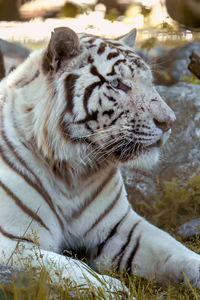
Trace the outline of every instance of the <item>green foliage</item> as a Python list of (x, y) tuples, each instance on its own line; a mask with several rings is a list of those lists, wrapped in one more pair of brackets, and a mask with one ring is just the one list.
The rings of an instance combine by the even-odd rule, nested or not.
[(113, 21), (117, 20), (117, 19), (120, 15), (120, 13), (117, 8), (110, 8), (112, 9), (108, 9), (110, 10), (106, 13), (105, 18), (111, 21)]
[(191, 75), (189, 76), (184, 76), (183, 79), (186, 83), (193, 84), (200, 84), (200, 79), (198, 79), (195, 75)]
[(58, 17), (62, 17), (75, 18), (77, 15), (85, 13), (89, 10), (89, 6), (87, 7), (82, 7), (69, 2), (66, 2), (66, 3), (59, 13), (58, 16)]
[(163, 22), (161, 25), (161, 29), (163, 29), (169, 33), (173, 33), (175, 30), (174, 26), (173, 26), (167, 22)]
[(152, 8), (150, 6), (150, 8), (145, 6), (141, 4), (140, 5), (140, 10), (141, 14), (145, 17), (149, 16), (149, 15), (151, 12)]
[(156, 37), (152, 37), (146, 40), (141, 44), (141, 48), (142, 50), (146, 50), (148, 51), (152, 49), (155, 45), (157, 40)]
[(139, 213), (143, 215), (149, 220), (157, 226), (158, 226), (165, 230), (172, 231), (176, 230), (178, 226), (189, 220), (199, 217), (200, 207), (200, 174), (190, 179), (186, 185), (173, 181), (170, 182), (158, 183), (159, 193), (154, 201), (153, 205), (146, 203), (142, 203), (137, 209)]

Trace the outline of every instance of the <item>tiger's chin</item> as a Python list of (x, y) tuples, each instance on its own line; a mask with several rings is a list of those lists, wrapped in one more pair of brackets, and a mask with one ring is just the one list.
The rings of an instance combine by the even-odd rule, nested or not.
[(132, 168), (140, 170), (148, 170), (150, 169), (157, 164), (158, 164), (160, 156), (160, 148), (156, 147), (153, 147), (139, 154), (134, 156), (134, 155), (125, 161), (123, 161), (120, 163), (124, 165), (122, 166), (125, 166), (129, 168)]

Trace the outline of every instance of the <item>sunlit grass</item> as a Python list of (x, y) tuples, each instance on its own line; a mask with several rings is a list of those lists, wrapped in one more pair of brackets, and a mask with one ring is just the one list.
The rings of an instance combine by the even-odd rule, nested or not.
[(199, 86), (200, 82), (200, 78), (199, 80), (195, 75), (191, 75), (189, 76), (184, 76), (183, 79), (186, 83), (193, 84), (198, 84)]
[[(78, 286), (74, 286), (70, 281), (66, 281), (66, 284), (62, 287), (58, 285), (52, 285), (49, 277), (46, 271), (42, 269), (39, 276), (34, 276), (34, 272), (32, 269), (29, 275), (25, 275), (20, 277), (11, 284), (4, 287), (0, 285), (0, 300), (7, 299), (24, 300), (28, 299), (32, 300), (57, 299), (61, 300), (68, 299), (109, 299), (109, 294), (106, 294), (103, 289), (99, 288)], [(166, 286), (158, 284), (153, 281), (148, 281), (134, 276), (128, 277), (125, 273), (121, 279), (130, 288), (130, 294), (127, 298), (123, 293), (118, 292), (110, 294), (110, 300), (112, 295), (113, 299), (132, 299), (133, 294), (137, 300), (161, 299), (166, 300), (170, 299), (187, 300), (200, 299), (199, 292), (194, 288), (190, 286), (187, 288), (181, 284), (173, 286)]]

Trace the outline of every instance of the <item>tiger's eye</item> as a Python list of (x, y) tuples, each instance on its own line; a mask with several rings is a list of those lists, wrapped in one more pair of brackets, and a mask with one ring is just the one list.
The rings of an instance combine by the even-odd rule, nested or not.
[(119, 84), (119, 81), (117, 80), (113, 80), (111, 83), (112, 87), (117, 88)]

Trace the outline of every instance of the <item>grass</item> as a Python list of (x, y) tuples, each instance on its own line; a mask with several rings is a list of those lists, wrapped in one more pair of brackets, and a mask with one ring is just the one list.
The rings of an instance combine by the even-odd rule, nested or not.
[[(137, 212), (145, 216), (150, 221), (157, 226), (169, 232), (176, 238), (188, 247), (196, 252), (200, 252), (200, 238), (196, 236), (186, 241), (182, 241), (176, 234), (177, 227), (189, 220), (199, 217), (200, 205), (200, 175), (190, 179), (188, 183), (184, 185), (173, 181), (160, 184), (158, 182), (159, 192), (153, 205), (148, 204), (143, 202), (136, 208)], [(35, 270), (29, 269), (28, 274), (20, 275), (18, 279), (13, 281), (12, 283), (4, 287), (0, 285), (0, 300), (8, 300), (12, 299), (19, 300), (42, 300), (57, 299), (61, 300), (68, 299), (109, 299), (108, 294), (107, 296), (102, 289), (94, 289), (93, 287), (85, 288), (82, 286), (75, 286), (69, 281), (66, 282), (63, 288), (58, 285), (52, 285), (51, 280), (44, 268), (36, 275)], [(139, 300), (195, 300), (200, 299), (200, 293), (188, 283), (188, 288), (181, 284), (177, 284), (173, 286), (168, 286), (159, 284), (153, 281), (149, 281), (133, 276), (129, 276), (125, 273), (123, 274), (110, 274), (121, 279), (126, 286), (130, 288), (130, 295), (127, 299), (132, 299), (133, 294)], [(126, 299), (118, 291), (116, 294), (113, 294), (113, 299)]]

